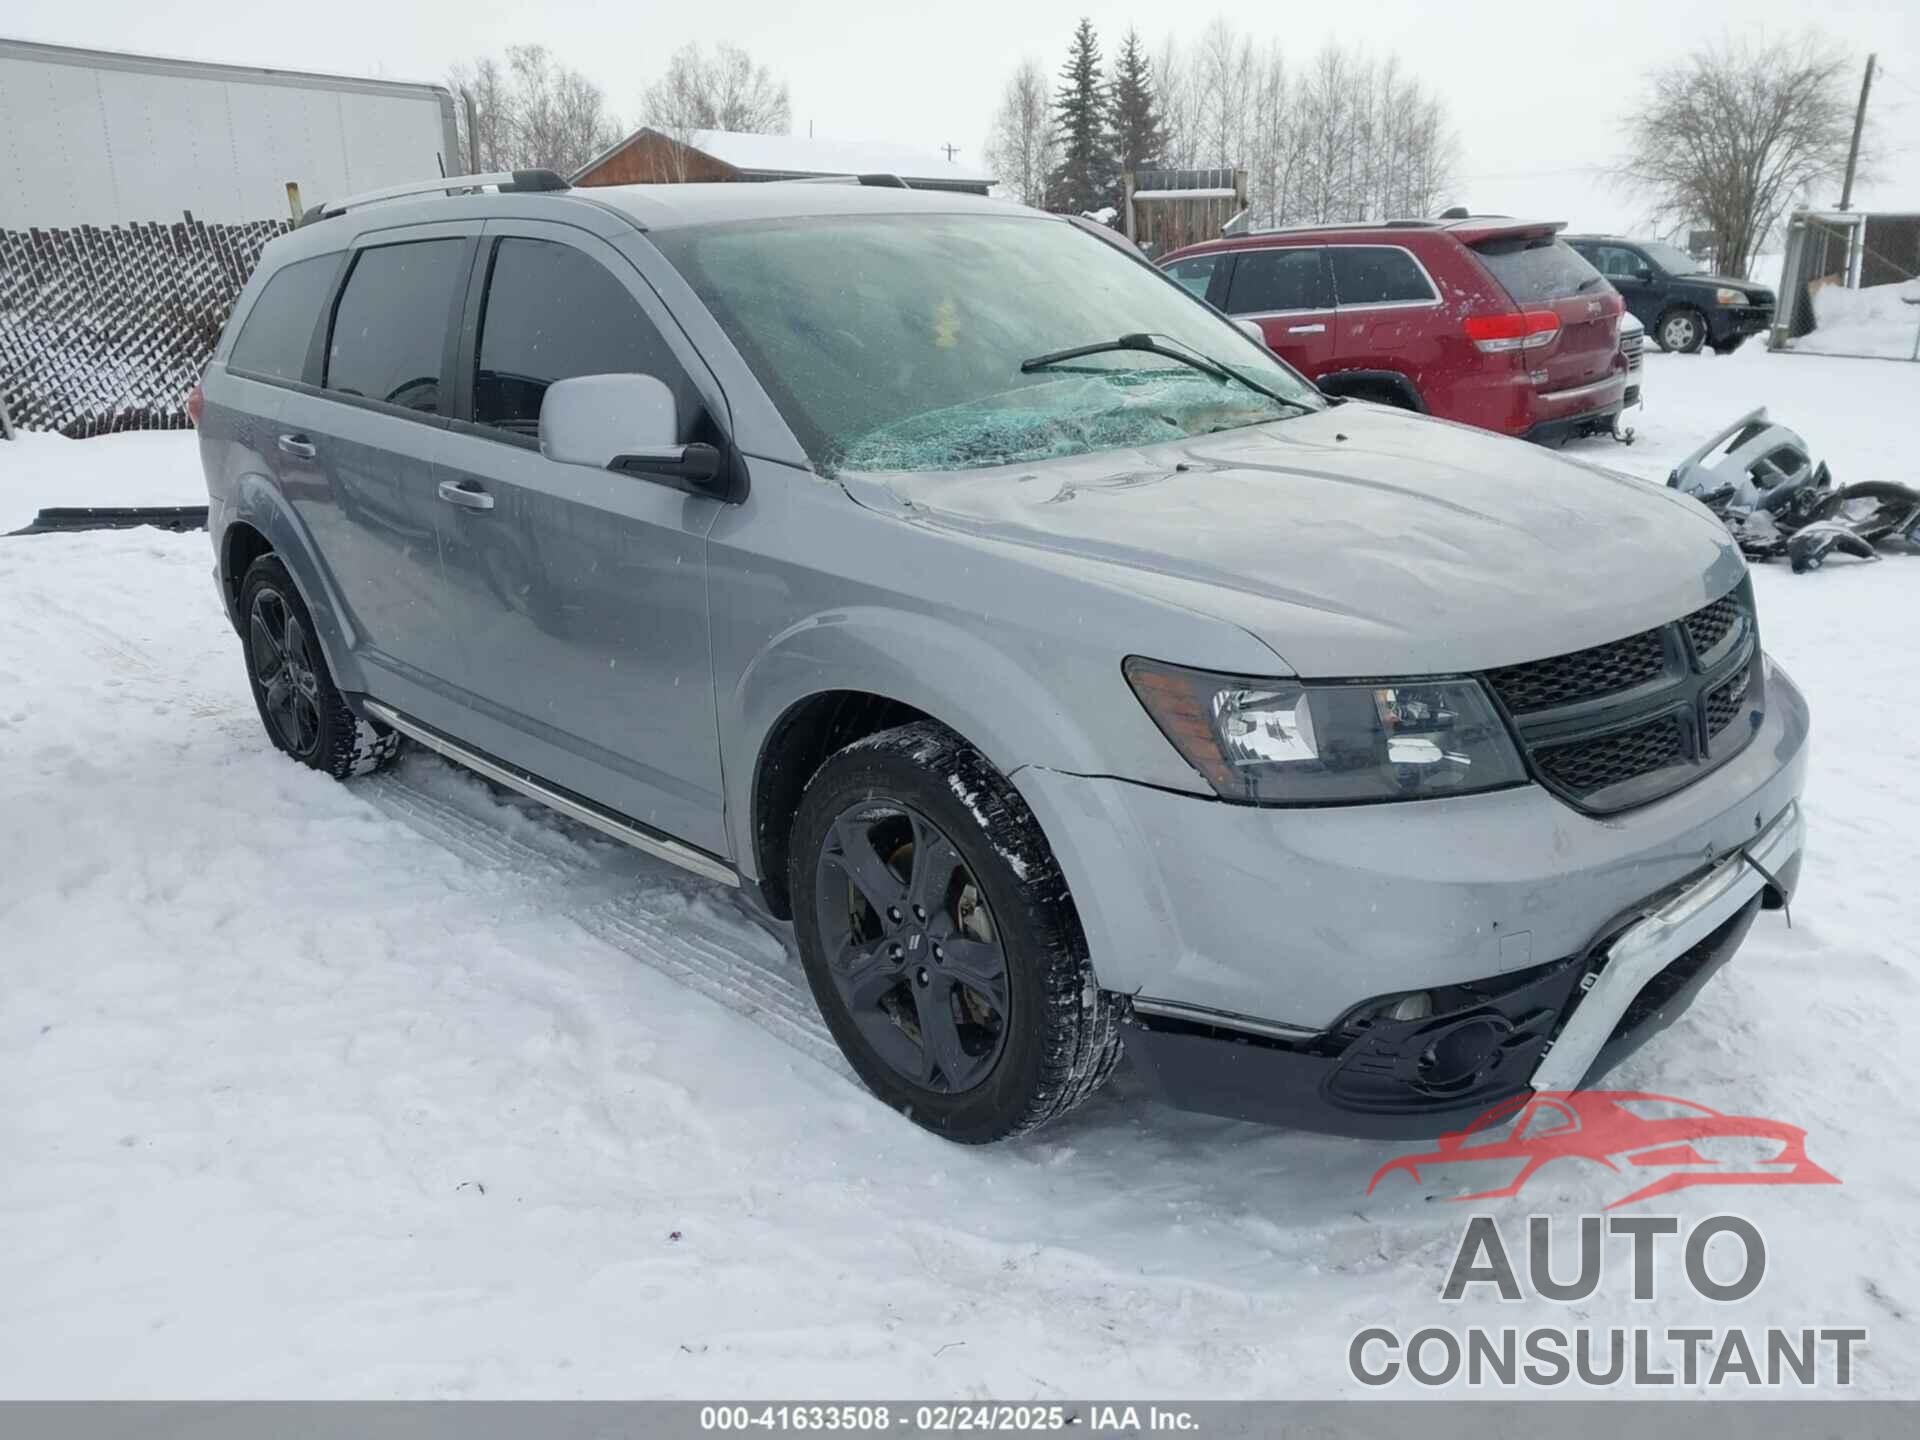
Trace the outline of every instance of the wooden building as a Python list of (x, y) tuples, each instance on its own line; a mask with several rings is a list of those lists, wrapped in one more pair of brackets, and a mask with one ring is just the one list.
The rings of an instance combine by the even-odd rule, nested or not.
[(1222, 236), (1229, 224), (1248, 209), (1248, 181), (1245, 169), (1217, 168), (1188, 170), (1150, 169), (1128, 172), (1123, 176), (1124, 206), (1120, 223), (1126, 234), (1150, 256)]
[(570, 179), (577, 186), (660, 183), (793, 180), (869, 174), (895, 175), (911, 187), (986, 195), (994, 176), (949, 158), (942, 150), (796, 136), (697, 130), (678, 136), (651, 127), (639, 129), (586, 164)]

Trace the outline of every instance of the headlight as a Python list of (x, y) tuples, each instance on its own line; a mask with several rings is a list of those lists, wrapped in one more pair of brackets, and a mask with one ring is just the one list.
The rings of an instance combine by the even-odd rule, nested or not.
[(1466, 679), (1428, 679), (1321, 685), (1216, 675), (1131, 657), (1123, 668), (1132, 690), (1169, 740), (1224, 799), (1264, 805), (1307, 805), (1432, 798), (1523, 784), (1527, 777), (1511, 738), (1479, 682)]
[(1725, 306), (1743, 306), (1749, 303), (1749, 297), (1746, 292), (1735, 288), (1723, 287), (1716, 290), (1716, 303)]

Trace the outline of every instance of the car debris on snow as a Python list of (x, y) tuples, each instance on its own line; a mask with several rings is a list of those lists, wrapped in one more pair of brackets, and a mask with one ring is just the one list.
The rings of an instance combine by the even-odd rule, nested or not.
[(1703, 443), (1670, 472), (1668, 485), (1701, 501), (1727, 526), (1748, 559), (1767, 560), (1786, 555), (1795, 574), (1818, 568), (1835, 550), (1869, 561), (1878, 559), (1877, 543), (1891, 539), (1920, 551), (1920, 491), (1895, 482), (1871, 481), (1835, 488), (1826, 462), (1813, 462), (1807, 444), (1797, 432), (1769, 420), (1767, 407), (1753, 409)]

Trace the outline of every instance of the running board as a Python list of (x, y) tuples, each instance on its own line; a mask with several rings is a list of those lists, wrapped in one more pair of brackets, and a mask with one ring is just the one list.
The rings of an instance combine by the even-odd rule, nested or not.
[(722, 860), (664, 836), (654, 834), (595, 806), (548, 786), (469, 749), (377, 701), (363, 699), (360, 706), (368, 716), (423, 745), (451, 761), (627, 845), (710, 880), (737, 887), (741, 884), (738, 873)]

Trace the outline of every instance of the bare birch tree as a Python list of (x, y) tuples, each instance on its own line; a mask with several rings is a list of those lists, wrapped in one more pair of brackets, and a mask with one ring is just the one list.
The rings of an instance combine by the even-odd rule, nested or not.
[(569, 176), (620, 137), (619, 119), (607, 109), (602, 91), (582, 74), (556, 61), (542, 45), (509, 46), (504, 64), (490, 56), (453, 69), (448, 79), (456, 93), (473, 100), (471, 120), (464, 103), (455, 107), (464, 155), (448, 158), (449, 171), (463, 167), (468, 155), (475, 155), (481, 172), (544, 167)]
[(1622, 180), (1651, 198), (1656, 216), (1675, 223), (1704, 224), (1714, 232), (1714, 268), (1724, 274), (1745, 275), (1750, 259), (1790, 205), (1843, 170), (1851, 136), (1850, 60), (1811, 34), (1795, 40), (1720, 42), (1651, 73), (1646, 99), (1628, 116), (1629, 150), (1617, 169)]
[(1007, 81), (983, 151), (998, 183), (1023, 204), (1041, 208), (1045, 204), (1048, 177), (1057, 161), (1057, 136), (1050, 79), (1037, 61), (1024, 60)]
[(738, 45), (721, 41), (709, 56), (697, 43), (689, 43), (673, 54), (663, 75), (646, 88), (642, 109), (644, 123), (677, 142), (675, 179), (685, 179), (685, 147), (694, 131), (703, 130), (769, 134), (787, 134), (792, 120), (788, 85)]

